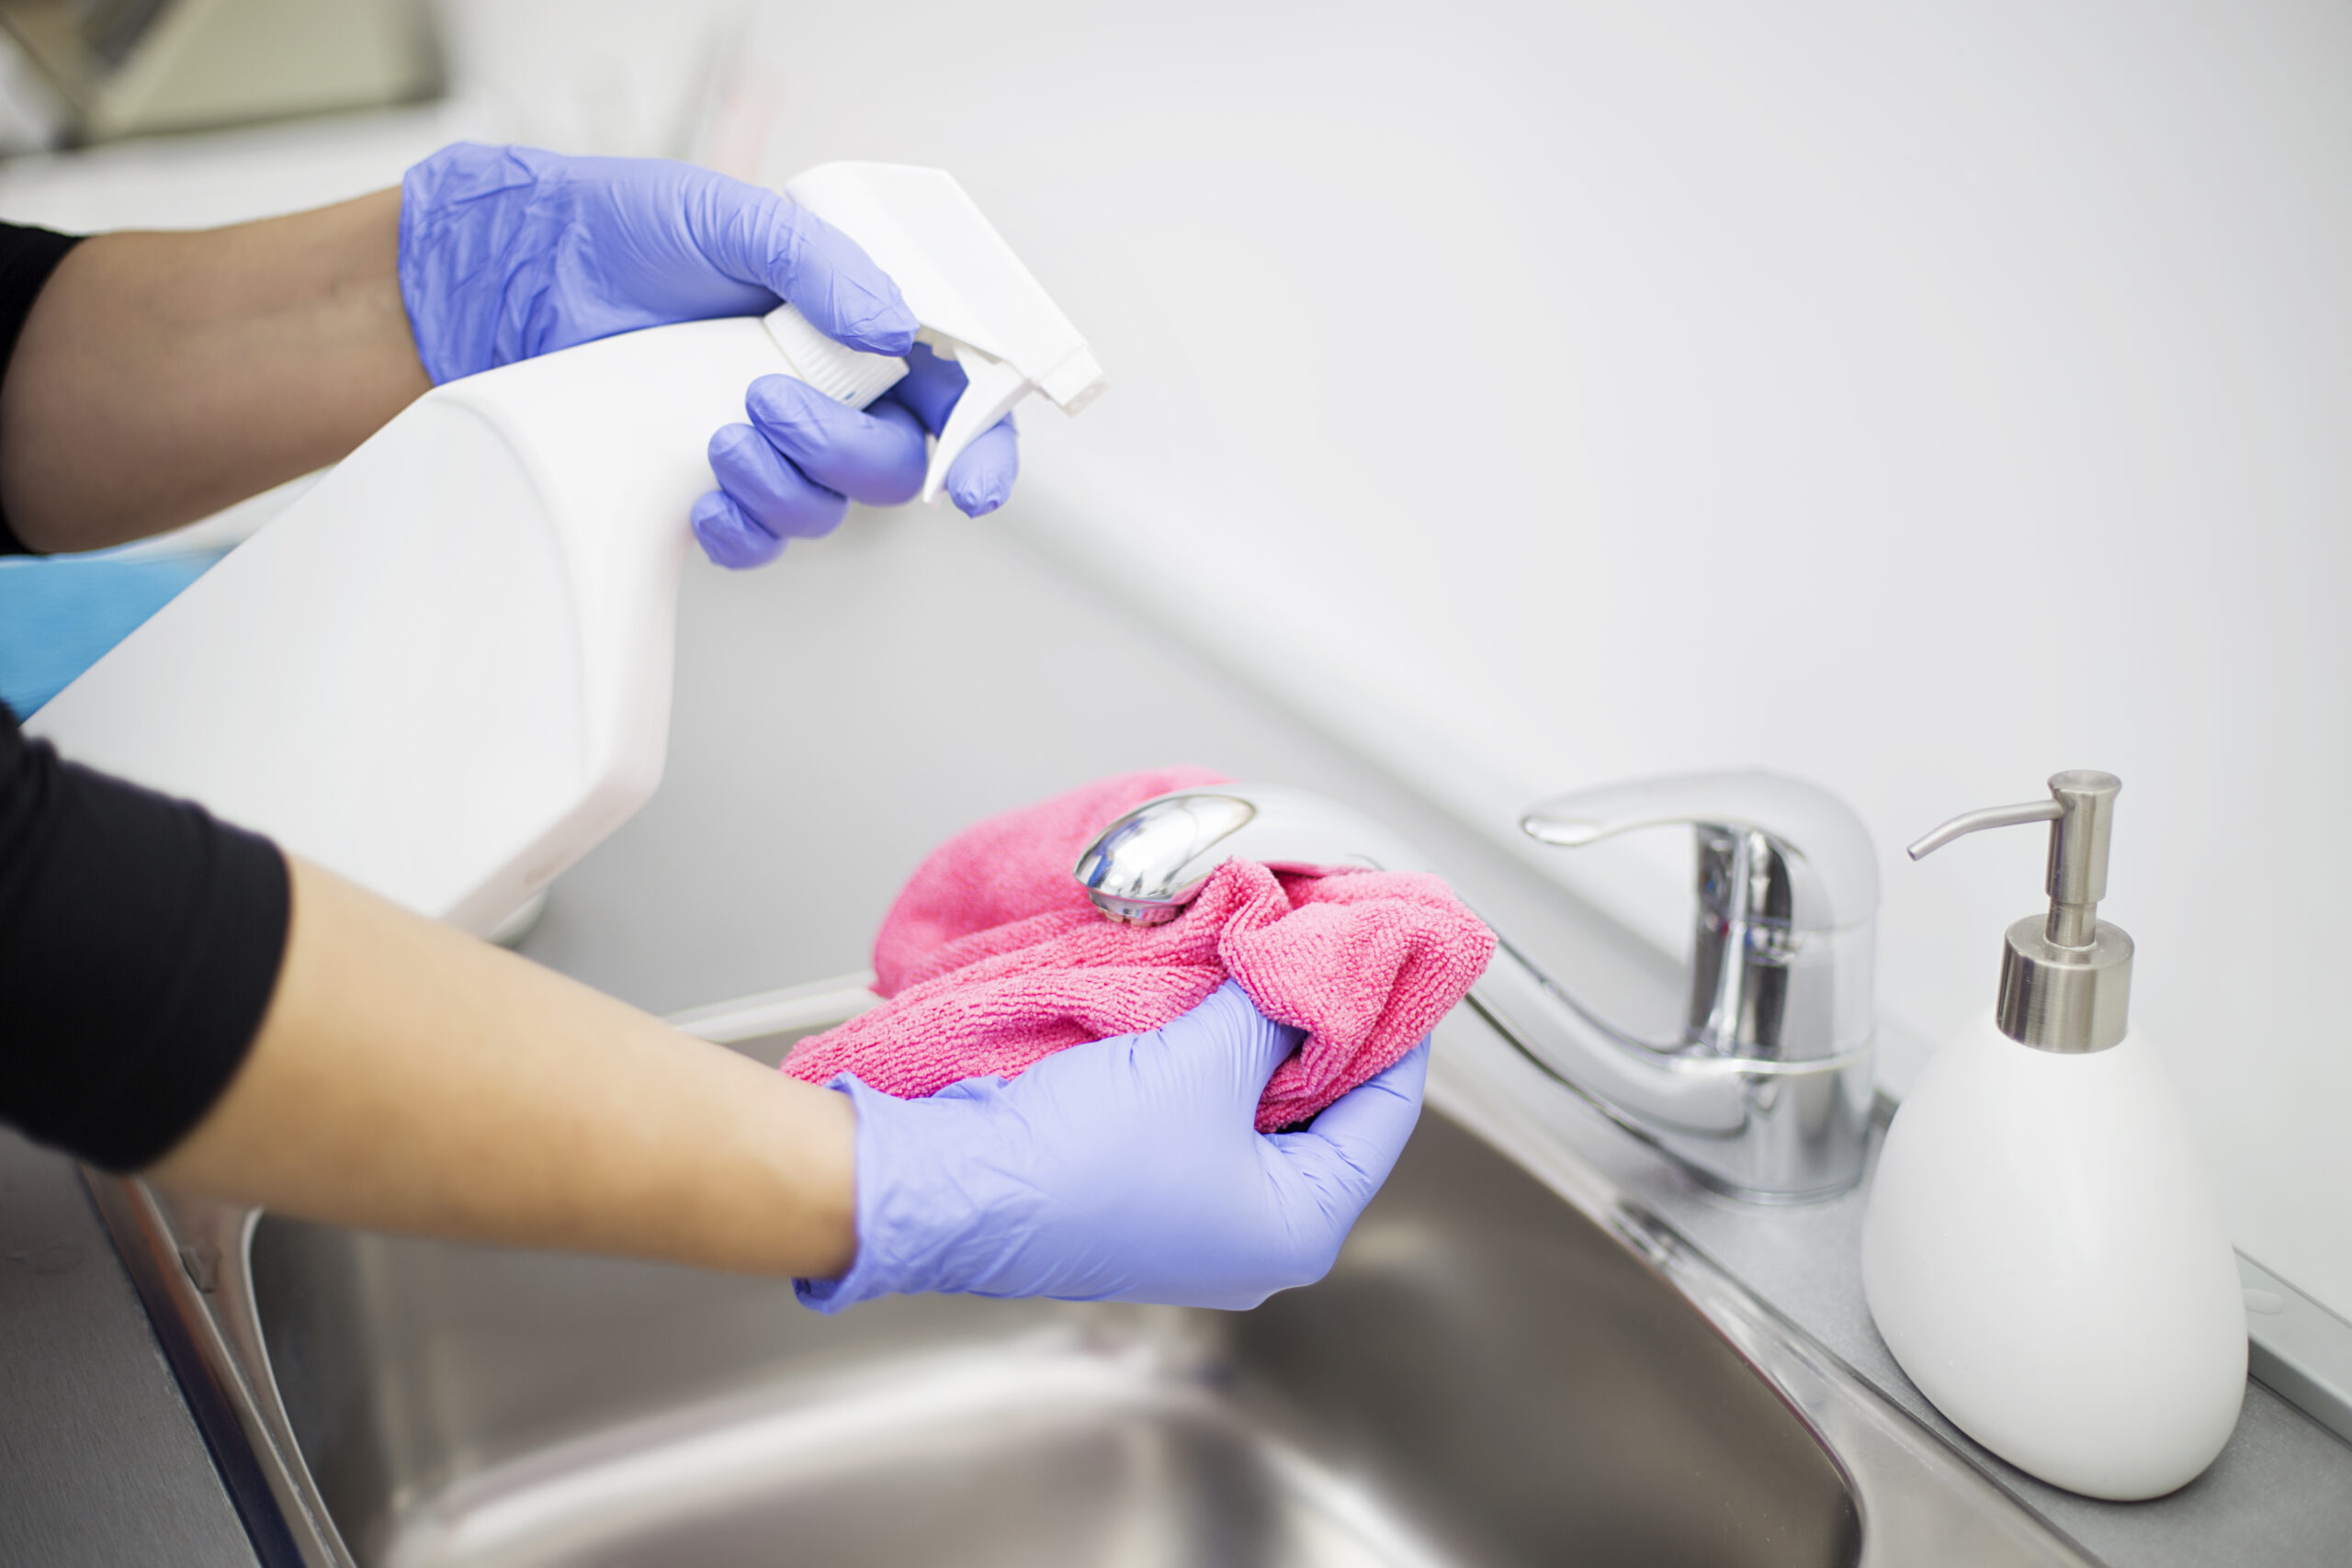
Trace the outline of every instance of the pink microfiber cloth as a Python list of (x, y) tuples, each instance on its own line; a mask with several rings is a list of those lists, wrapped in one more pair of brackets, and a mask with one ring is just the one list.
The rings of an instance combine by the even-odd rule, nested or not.
[(1408, 1052), (1466, 992), (1490, 958), (1495, 938), (1432, 874), (1349, 870), (1279, 874), (1256, 863), (1228, 862), (1215, 871), (1185, 914), (1155, 928), (1116, 925), (1093, 907), (1071, 873), (1080, 851), (1120, 815), (1159, 794), (1229, 781), (1202, 769), (1169, 769), (1109, 778), (969, 828), (931, 854), (902, 890), (877, 935), (874, 958), (882, 1006), (796, 1045), (783, 1070), (820, 1085), (844, 1072), (899, 1098), (922, 1098), (969, 1076), (1014, 1077), (1046, 1055), (1074, 1044), (1159, 1027), (1196, 1006), (1230, 976), (1269, 1018), (1307, 1032), (1300, 1050), (1277, 1069), (1261, 1101), (1255, 1125), (1266, 1133), (1302, 1122)]

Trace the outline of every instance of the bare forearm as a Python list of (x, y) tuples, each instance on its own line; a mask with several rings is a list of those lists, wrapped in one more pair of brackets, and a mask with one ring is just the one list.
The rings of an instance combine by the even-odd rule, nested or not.
[(107, 233), (85, 242), (66, 256), (35, 304), (0, 389), (0, 501), (16, 533), (36, 549), (78, 551), (143, 536), (188, 521), (341, 457), (430, 386), (416, 353), (398, 285), (399, 190), (389, 190), (328, 209), (206, 231)]
[(150, 1174), (164, 1184), (338, 1223), (510, 1243), (657, 1258), (745, 1271), (835, 1277), (854, 1258), (854, 1117), (846, 1099), (771, 1072), (526, 961), (409, 914), (315, 867), (294, 864), (294, 923), (277, 990), (250, 1058), (209, 1117)]

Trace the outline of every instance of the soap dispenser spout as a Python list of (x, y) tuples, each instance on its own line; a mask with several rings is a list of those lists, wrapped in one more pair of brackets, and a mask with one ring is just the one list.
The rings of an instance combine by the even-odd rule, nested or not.
[(2113, 773), (2071, 769), (2050, 778), (2051, 799), (1973, 811), (1951, 819), (1907, 847), (1909, 858), (1917, 861), (1954, 840), (1983, 829), (2045, 821), (2052, 823), (2046, 880), (2050, 904), (2046, 918), (2020, 919), (2007, 933), (1996, 1015), (2002, 1032), (2018, 1042), (2061, 1054), (2104, 1050), (2122, 1041), (2128, 1028), (2128, 1000), (2133, 945), (2127, 932), (2097, 918), (2098, 904), (2106, 897), (2113, 808), (2121, 783)]

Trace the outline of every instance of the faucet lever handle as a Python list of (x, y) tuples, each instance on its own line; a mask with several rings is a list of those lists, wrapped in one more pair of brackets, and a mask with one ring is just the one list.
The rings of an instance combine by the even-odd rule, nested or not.
[(1686, 824), (1739, 836), (1761, 835), (1783, 856), (1804, 868), (1804, 888), (1791, 913), (1799, 929), (1844, 928), (1868, 921), (1875, 913), (1879, 892), (1875, 852), (1866, 827), (1843, 799), (1808, 781), (1752, 770), (1670, 775), (1611, 783), (1556, 796), (1532, 807), (1521, 818), (1521, 829), (1538, 841), (1573, 849), (1637, 829)]
[[(1805, 1060), (1865, 1047), (1872, 1032), (1871, 974), (1878, 886), (1875, 851), (1866, 827), (1844, 800), (1811, 782), (1752, 771), (1664, 776), (1598, 786), (1541, 802), (1522, 817), (1522, 829), (1540, 841), (1573, 848), (1638, 828), (1686, 824), (1696, 828), (1697, 868), (1686, 1034), (1675, 1050), (1750, 1059)], [(1638, 1044), (1630, 1035), (1604, 1024), (1613, 1038)]]

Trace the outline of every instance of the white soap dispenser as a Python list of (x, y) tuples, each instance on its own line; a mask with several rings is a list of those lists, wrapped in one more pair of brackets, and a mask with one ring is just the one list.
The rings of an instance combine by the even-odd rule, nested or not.
[(1978, 829), (2050, 820), (2049, 910), (2008, 928), (1996, 1006), (1933, 1056), (1891, 1124), (1874, 1178), (1862, 1243), (1863, 1285), (1878, 1330), (1913, 1382), (1957, 1426), (2004, 1459), (2056, 1485), (2100, 1498), (2134, 1501), (2172, 1492), (2202, 1472), (2230, 1438), (2244, 1397), (2247, 1355), (2243, 1301), (2230, 1243), (2177, 1089), (2146, 1038), (2126, 1025), (2133, 942), (2095, 914), (2105, 891), (2116, 776), (2074, 770), (2051, 778), (2052, 799), (1971, 813), (1943, 825), (1908, 849), (1913, 860)]

